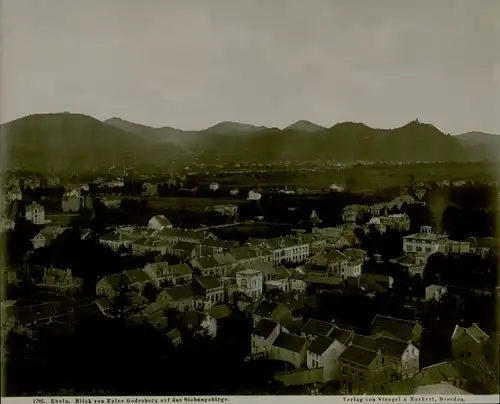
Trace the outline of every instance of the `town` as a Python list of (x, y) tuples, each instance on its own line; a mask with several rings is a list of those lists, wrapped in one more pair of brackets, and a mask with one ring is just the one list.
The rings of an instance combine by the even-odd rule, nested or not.
[(7, 254), (2, 273), (6, 286), (2, 307), (2, 338), (7, 357), (7, 391), (9, 395), (276, 394), (404, 395), (409, 394), (498, 394), (498, 351), (500, 330), (495, 311), (499, 295), (497, 262), (500, 245), (494, 231), (498, 192), (496, 182), (467, 180), (407, 182), (380, 195), (355, 193), (346, 184), (332, 185), (314, 193), (297, 195), (292, 183), (273, 189), (260, 187), (257, 183), (246, 189), (213, 181), (196, 183), (197, 174), (181, 173), (166, 180), (102, 177), (66, 180), (33, 173), (12, 173), (3, 179), (4, 208), (2, 235)]

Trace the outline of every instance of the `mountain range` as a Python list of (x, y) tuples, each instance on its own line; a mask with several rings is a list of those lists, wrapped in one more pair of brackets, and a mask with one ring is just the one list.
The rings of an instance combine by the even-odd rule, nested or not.
[(150, 166), (167, 165), (172, 159), (193, 158), (205, 163), (247, 161), (270, 163), (282, 160), (301, 161), (320, 159), (343, 162), (360, 161), (454, 161), (496, 159), (500, 145), (500, 136), (475, 132), (454, 136), (443, 133), (432, 125), (415, 121), (394, 129), (376, 129), (357, 122), (345, 122), (326, 128), (304, 120), (299, 121), (283, 129), (264, 127), (226, 121), (203, 130), (189, 131), (168, 127), (155, 128), (130, 122), (117, 118), (100, 121), (87, 115), (68, 113), (35, 114), (1, 125), (2, 140), (8, 160), (8, 166), (40, 170), (52, 169), (77, 171), (115, 166)]

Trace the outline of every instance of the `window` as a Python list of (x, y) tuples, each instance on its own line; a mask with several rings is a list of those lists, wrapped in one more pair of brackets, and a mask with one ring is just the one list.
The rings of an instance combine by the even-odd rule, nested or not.
[(347, 368), (345, 367), (343, 367), (342, 369), (342, 373), (345, 377), (347, 373)]
[(360, 372), (360, 381), (364, 381), (364, 374)]
[(381, 362), (382, 360), (382, 364), (384, 364), (384, 359), (386, 358), (382, 357)]

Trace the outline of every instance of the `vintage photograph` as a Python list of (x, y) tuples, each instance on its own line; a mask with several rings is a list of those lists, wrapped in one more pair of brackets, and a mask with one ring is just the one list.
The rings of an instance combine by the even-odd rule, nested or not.
[(308, 0), (2, 0), (0, 11), (1, 249), (1, 295), (2, 397), (165, 396), (276, 396), (499, 395), (499, 261), (500, 245), (498, 234), (500, 135), (500, 2), (493, 0)]

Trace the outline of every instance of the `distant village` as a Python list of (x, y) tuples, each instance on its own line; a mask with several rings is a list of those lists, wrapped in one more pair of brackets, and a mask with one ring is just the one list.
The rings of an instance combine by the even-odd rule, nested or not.
[[(248, 237), (244, 242), (217, 237), (215, 229), (270, 223), (272, 219), (256, 207), (252, 218), (243, 220), (239, 217), (242, 204), (259, 205), (265, 193), (256, 187), (247, 192), (234, 187), (227, 190), (222, 203), (204, 206), (201, 214), (214, 214), (224, 219), (220, 224), (189, 228), (176, 227), (166, 214), (154, 214), (140, 225), (120, 224), (104, 225), (99, 230), (81, 227), (72, 221), (84, 211), (96, 216), (96, 200), (109, 209), (120, 209), (123, 199), (116, 190), (124, 187), (124, 178), (116, 178), (80, 184), (61, 184), (58, 178), (15, 178), (8, 179), (3, 191), (5, 214), (2, 220), (2, 236), (22, 238), (23, 227), (29, 230), (30, 245), (23, 250), (20, 260), (3, 264), (2, 274), (9, 289), (2, 303), (2, 337), (14, 332), (35, 340), (44, 328), (53, 327), (57, 330), (71, 328), (84, 317), (114, 318), (127, 323), (151, 325), (176, 347), (181, 347), (188, 333), (216, 340), (225, 320), (235, 312), (242, 313), (248, 324), (245, 362), (270, 361), (282, 363), (283, 369), (274, 373), (273, 381), (285, 387), (305, 386), (311, 394), (434, 394), (498, 394), (498, 326), (484, 327), (475, 319), (460, 319), (448, 330), (443, 342), (450, 350), (431, 364), (434, 353), (427, 352), (431, 343), (424, 341), (429, 323), (440, 320), (442, 302), (465, 293), (492, 301), (500, 295), (495, 274), (474, 286), (454, 285), (439, 270), (438, 262), (468, 260), (487, 266), (498, 258), (500, 244), (497, 238), (471, 236), (454, 240), (431, 223), (414, 228), (413, 218), (404, 209), (410, 205), (426, 208), (430, 184), (418, 183), (393, 199), (368, 205), (346, 204), (340, 213), (343, 222), (333, 227), (326, 226), (318, 210), (312, 207), (301, 222), (287, 234), (276, 237)], [(80, 241), (104, 248), (117, 259), (126, 259), (139, 266), (127, 269), (119, 268), (93, 278), (48, 259), (43, 263), (33, 259), (56, 244), (64, 245), (67, 234), (77, 234)], [(353, 295), (373, 303), (398, 296), (399, 305), (389, 304), (369, 320), (367, 329), (338, 317), (328, 318), (329, 308), (319, 303), (332, 297), (345, 302)], [(161, 187), (180, 187), (186, 193), (196, 194), (203, 186), (186, 187), (181, 177), (160, 184), (144, 181), (137, 200), (155, 199)], [(366, 246), (371, 237), (389, 239), (387, 248), (402, 252), (397, 256), (374, 253)], [(57, 207), (46, 208), (51, 193), (35, 193), (35, 189), (64, 189)], [(466, 182), (439, 181), (434, 187), (464, 186)], [(287, 196), (300, 192), (287, 186), (276, 190), (276, 194)], [(398, 271), (413, 282), (409, 289), (401, 285)], [(218, 182), (210, 182), (204, 192), (220, 192)], [(332, 308), (337, 313), (355, 310), (347, 304)], [(342, 192), (343, 187), (333, 184), (326, 192)], [(230, 198), (240, 198), (236, 203), (227, 203)], [(417, 283), (421, 289), (420, 296), (415, 292)]]

